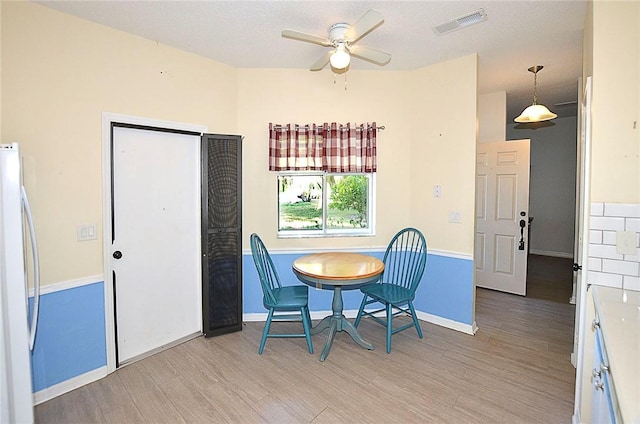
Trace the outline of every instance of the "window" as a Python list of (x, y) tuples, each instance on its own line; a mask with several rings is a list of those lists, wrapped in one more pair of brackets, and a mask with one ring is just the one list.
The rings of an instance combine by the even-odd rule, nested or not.
[(373, 214), (374, 173), (367, 173), (288, 172), (287, 172), (278, 173), (278, 236), (285, 237), (340, 235), (374, 235)]
[(374, 176), (377, 169), (376, 138), (378, 128), (375, 123), (363, 125), (339, 124), (335, 123), (318, 125), (269, 124), (269, 171), (278, 171), (278, 237), (293, 237), (347, 235), (374, 235), (373, 210)]

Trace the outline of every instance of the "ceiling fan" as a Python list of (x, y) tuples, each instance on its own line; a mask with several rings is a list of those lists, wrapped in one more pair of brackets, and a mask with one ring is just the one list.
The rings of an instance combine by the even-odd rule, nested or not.
[(321, 71), (329, 62), (334, 70), (340, 70), (347, 68), (350, 62), (351, 56), (382, 66), (387, 64), (391, 59), (390, 54), (355, 44), (385, 21), (381, 12), (371, 9), (364, 14), (354, 25), (343, 23), (336, 23), (329, 28), (328, 38), (313, 35), (293, 30), (282, 30), (282, 37), (289, 38), (332, 48), (310, 67), (310, 71)]

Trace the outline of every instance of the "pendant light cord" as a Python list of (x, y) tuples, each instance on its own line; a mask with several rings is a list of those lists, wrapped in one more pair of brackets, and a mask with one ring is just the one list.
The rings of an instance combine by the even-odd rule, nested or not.
[(534, 87), (533, 104), (536, 105), (537, 103), (537, 69), (534, 73)]

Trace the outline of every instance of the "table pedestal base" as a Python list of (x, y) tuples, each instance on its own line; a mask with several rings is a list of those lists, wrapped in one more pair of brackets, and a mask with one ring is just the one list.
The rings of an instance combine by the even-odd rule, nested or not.
[(366, 342), (360, 335), (357, 330), (343, 315), (343, 304), (340, 286), (335, 286), (334, 290), (332, 306), (333, 314), (324, 318), (315, 326), (311, 330), (311, 334), (317, 334), (328, 328), (330, 329), (323, 349), (320, 355), (320, 361), (324, 361), (329, 354), (336, 332), (345, 330), (358, 345), (369, 350), (374, 350), (374, 346), (370, 343)]

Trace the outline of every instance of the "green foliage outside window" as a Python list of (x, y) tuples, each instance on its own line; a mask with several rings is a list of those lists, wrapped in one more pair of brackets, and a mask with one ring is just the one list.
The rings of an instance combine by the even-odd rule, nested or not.
[(351, 175), (337, 179), (331, 188), (330, 203), (328, 208), (344, 211), (352, 210), (356, 212), (350, 218), (350, 223), (355, 226), (366, 227), (366, 221), (368, 213), (367, 202), (368, 184), (368, 180), (365, 176), (359, 175)]
[(371, 180), (370, 175), (362, 174), (303, 174), (297, 175), (293, 173), (278, 176), (278, 230), (280, 234), (286, 234), (297, 233), (301, 235), (306, 231), (310, 234), (348, 234), (352, 231), (363, 234), (362, 230), (369, 230), (370, 210)]

